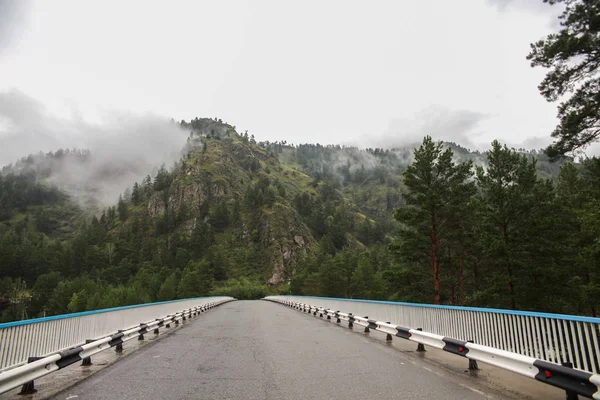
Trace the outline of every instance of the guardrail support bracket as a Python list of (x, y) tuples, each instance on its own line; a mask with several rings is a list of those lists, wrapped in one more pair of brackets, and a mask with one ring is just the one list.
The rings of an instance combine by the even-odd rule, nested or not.
[[(83, 358), (82, 361), (81, 366), (91, 366), (92, 364), (91, 357), (85, 357), (87, 358)], [(93, 342), (94, 341), (90, 339), (86, 339), (86, 344)]]
[[(566, 400), (578, 400), (578, 394), (575, 392), (571, 390), (566, 390)], [(565, 362), (561, 364), (563, 365), (562, 366), (569, 368), (573, 368), (573, 364), (570, 362)]]
[[(468, 369), (471, 370), (479, 370), (477, 360), (469, 359), (469, 364)], [(466, 342), (470, 343), (474, 343), (474, 341), (473, 340), (469, 340)]]
[[(33, 380), (23, 384), (19, 393), (19, 395), (27, 395), (32, 394), (37, 392), (37, 390), (34, 385), (34, 381)], [(28, 359), (27, 363), (30, 363), (36, 361), (40, 359), (40, 357), (28, 357)]]
[[(123, 351), (123, 346), (122, 342), (115, 345), (115, 352), (120, 353)], [(116, 332), (120, 333), (124, 331), (123, 330), (119, 330)]]
[(471, 370), (479, 370), (477, 361), (472, 359), (469, 359), (469, 364), (468, 369)]
[(154, 334), (158, 335), (159, 333), (159, 328), (155, 328), (153, 332)]
[[(420, 343), (418, 343), (417, 350), (415, 351), (420, 352), (425, 352), (426, 350), (424, 346), (424, 344)], [(423, 329), (421, 328), (417, 328), (417, 330), (422, 331)]]

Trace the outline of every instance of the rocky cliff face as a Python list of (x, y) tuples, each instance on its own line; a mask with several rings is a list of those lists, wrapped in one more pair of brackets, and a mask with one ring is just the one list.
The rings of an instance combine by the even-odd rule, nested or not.
[(271, 276), (266, 283), (273, 285), (283, 282), (286, 276), (291, 276), (295, 274), (295, 267), (297, 262), (300, 258), (304, 257), (312, 250), (313, 242), (312, 235), (309, 230), (297, 217), (295, 210), (287, 205), (283, 204), (276, 204), (270, 212), (263, 214), (260, 226), (260, 235), (262, 244), (265, 249), (268, 256), (266, 260), (267, 266), (271, 272)]
[(233, 132), (229, 132), (223, 138), (197, 137), (189, 144), (189, 153), (182, 158), (172, 173), (170, 185), (163, 190), (152, 194), (146, 205), (146, 211), (155, 220), (168, 214), (177, 216), (185, 215), (186, 221), (180, 221), (179, 232), (189, 236), (199, 216), (211, 222), (211, 216), (203, 215), (203, 209), (215, 210), (218, 205), (224, 204), (231, 214), (234, 205), (247, 204), (249, 195), (253, 193), (261, 199), (270, 198), (253, 209), (243, 208), (237, 226), (233, 223), (225, 228), (224, 234), (239, 227), (241, 239), (239, 246), (250, 246), (249, 232), (255, 232), (259, 237), (251, 240), (257, 241), (261, 250), (261, 259), (256, 267), (261, 270), (268, 284), (275, 285), (283, 282), (295, 272), (295, 266), (300, 259), (308, 255), (317, 244), (310, 231), (291, 204), (291, 199), (298, 190), (298, 180), (305, 180), (309, 178), (298, 173), (291, 174), (280, 165), (276, 157), (268, 155), (265, 150), (241, 138)]

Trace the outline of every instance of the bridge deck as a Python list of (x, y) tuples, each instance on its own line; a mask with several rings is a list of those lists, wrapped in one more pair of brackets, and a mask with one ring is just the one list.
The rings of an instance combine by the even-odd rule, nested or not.
[(249, 400), (387, 398), (420, 399), (429, 398), (460, 399), (507, 398), (480, 386), (470, 379), (437, 369), (364, 336), (272, 303), (261, 301), (237, 301), (223, 305), (191, 322), (187, 326), (125, 358), (56, 396), (57, 399), (115, 399), (119, 398), (190, 399), (245, 399)]

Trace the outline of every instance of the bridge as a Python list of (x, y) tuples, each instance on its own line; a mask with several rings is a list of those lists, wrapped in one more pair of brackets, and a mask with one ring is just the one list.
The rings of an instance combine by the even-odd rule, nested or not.
[(552, 399), (599, 398), (598, 341), (600, 319), (573, 316), (447, 306), (290, 296), (273, 296), (260, 301), (237, 301), (228, 297), (201, 298), (117, 308), (0, 324), (0, 398), (112, 399), (121, 398), (196, 399), (307, 399), (376, 398), (513, 399), (517, 398)]

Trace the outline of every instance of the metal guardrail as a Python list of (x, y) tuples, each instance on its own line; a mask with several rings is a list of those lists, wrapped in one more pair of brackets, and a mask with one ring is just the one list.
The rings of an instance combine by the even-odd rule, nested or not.
[(206, 297), (115, 308), (0, 324), (0, 364), (3, 368), (0, 372), (0, 394), (24, 384), (29, 383), (36, 379), (111, 347), (117, 346), (118, 350), (125, 341), (135, 338), (143, 338), (144, 334), (151, 330), (158, 334), (158, 327), (169, 327), (171, 322), (177, 324), (182, 320), (199, 314), (223, 303), (234, 300), (232, 297)]
[[(350, 328), (355, 324), (364, 326), (366, 331), (372, 329), (386, 333), (388, 341), (394, 336), (437, 348), (477, 361), (500, 367), (566, 390), (568, 395), (580, 394), (589, 398), (600, 399), (600, 377), (597, 373), (598, 367), (598, 330), (600, 319), (573, 316), (502, 310), (373, 301), (294, 296), (271, 296), (264, 299), (286, 305), (299, 310), (330, 319), (335, 318), (337, 322), (348, 321)], [(338, 310), (351, 308), (354, 313), (343, 313)]]
[(419, 304), (379, 301), (296, 296), (280, 296), (278, 297), (336, 310), (352, 308), (355, 315), (366, 315), (381, 321), (392, 321), (403, 326), (421, 328), (425, 331), (466, 341), (470, 340), (479, 344), (558, 364), (571, 363), (574, 368), (593, 373), (600, 373), (600, 318), (496, 309)]

